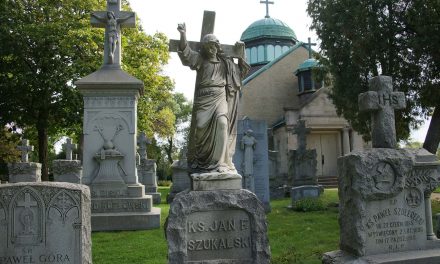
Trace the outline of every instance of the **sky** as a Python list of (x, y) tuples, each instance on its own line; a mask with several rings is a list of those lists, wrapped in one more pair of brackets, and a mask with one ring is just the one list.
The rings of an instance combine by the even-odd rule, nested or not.
[[(180, 37), (177, 27), (178, 23), (185, 23), (187, 30), (187, 40), (200, 41), (200, 36), (204, 10), (215, 11), (216, 15), (214, 33), (222, 44), (233, 44), (240, 39), (242, 33), (252, 23), (266, 16), (266, 4), (260, 3), (261, 0), (158, 0), (129, 0), (132, 9), (140, 19), (144, 30), (148, 35), (157, 32), (165, 33), (169, 39), (176, 39)], [(314, 43), (320, 43), (314, 31), (310, 30), (311, 20), (306, 11), (307, 5), (307, 0), (269, 0), (275, 4), (269, 4), (269, 15), (284, 22), (292, 28), (299, 41), (307, 42), (309, 36)], [(195, 79), (195, 72), (182, 65), (176, 53), (172, 53), (168, 64), (164, 68), (163, 74), (167, 75), (175, 81), (175, 91), (183, 93), (189, 100), (193, 98)], [(417, 141), (423, 142), (430, 122), (426, 122), (418, 131), (412, 131), (411, 138)]]

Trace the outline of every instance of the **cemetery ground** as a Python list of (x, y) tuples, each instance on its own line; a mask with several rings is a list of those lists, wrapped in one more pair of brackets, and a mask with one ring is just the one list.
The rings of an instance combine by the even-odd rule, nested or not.
[[(337, 189), (326, 189), (320, 200), (325, 209), (320, 211), (298, 212), (286, 208), (291, 202), (290, 197), (271, 201), (272, 210), (267, 216), (270, 244), (272, 256), (271, 264), (286, 264), (297, 263), (306, 264), (321, 263), (322, 253), (338, 249), (339, 232), (337, 203), (338, 198)], [(159, 187), (162, 197), (162, 204), (156, 205), (162, 209), (161, 218), (161, 228), (147, 231), (117, 232), (96, 232), (92, 234), (93, 244), (93, 263), (98, 264), (126, 263), (141, 264), (167, 264), (167, 246), (163, 226), (168, 215), (169, 205), (165, 203), (169, 187)], [(440, 200), (432, 200), (433, 214), (440, 213)]]

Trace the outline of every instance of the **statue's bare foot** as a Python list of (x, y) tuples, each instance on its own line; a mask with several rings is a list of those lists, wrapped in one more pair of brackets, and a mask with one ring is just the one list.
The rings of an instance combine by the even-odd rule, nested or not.
[(221, 166), (216, 170), (221, 173), (225, 172), (229, 170), (229, 168), (224, 166)]

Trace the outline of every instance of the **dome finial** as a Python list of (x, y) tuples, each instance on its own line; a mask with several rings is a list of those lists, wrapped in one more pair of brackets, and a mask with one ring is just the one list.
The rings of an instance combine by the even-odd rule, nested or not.
[(269, 13), (269, 4), (274, 4), (274, 3), (273, 1), (265, 0), (264, 1), (262, 0), (259, 2), (262, 3), (266, 4), (266, 14), (265, 18), (270, 18)]

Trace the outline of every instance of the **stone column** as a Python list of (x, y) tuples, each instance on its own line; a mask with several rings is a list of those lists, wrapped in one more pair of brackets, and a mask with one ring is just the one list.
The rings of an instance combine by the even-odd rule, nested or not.
[(345, 155), (349, 153), (350, 151), (350, 144), (349, 129), (348, 127), (344, 127), (342, 130), (343, 134), (343, 155)]

